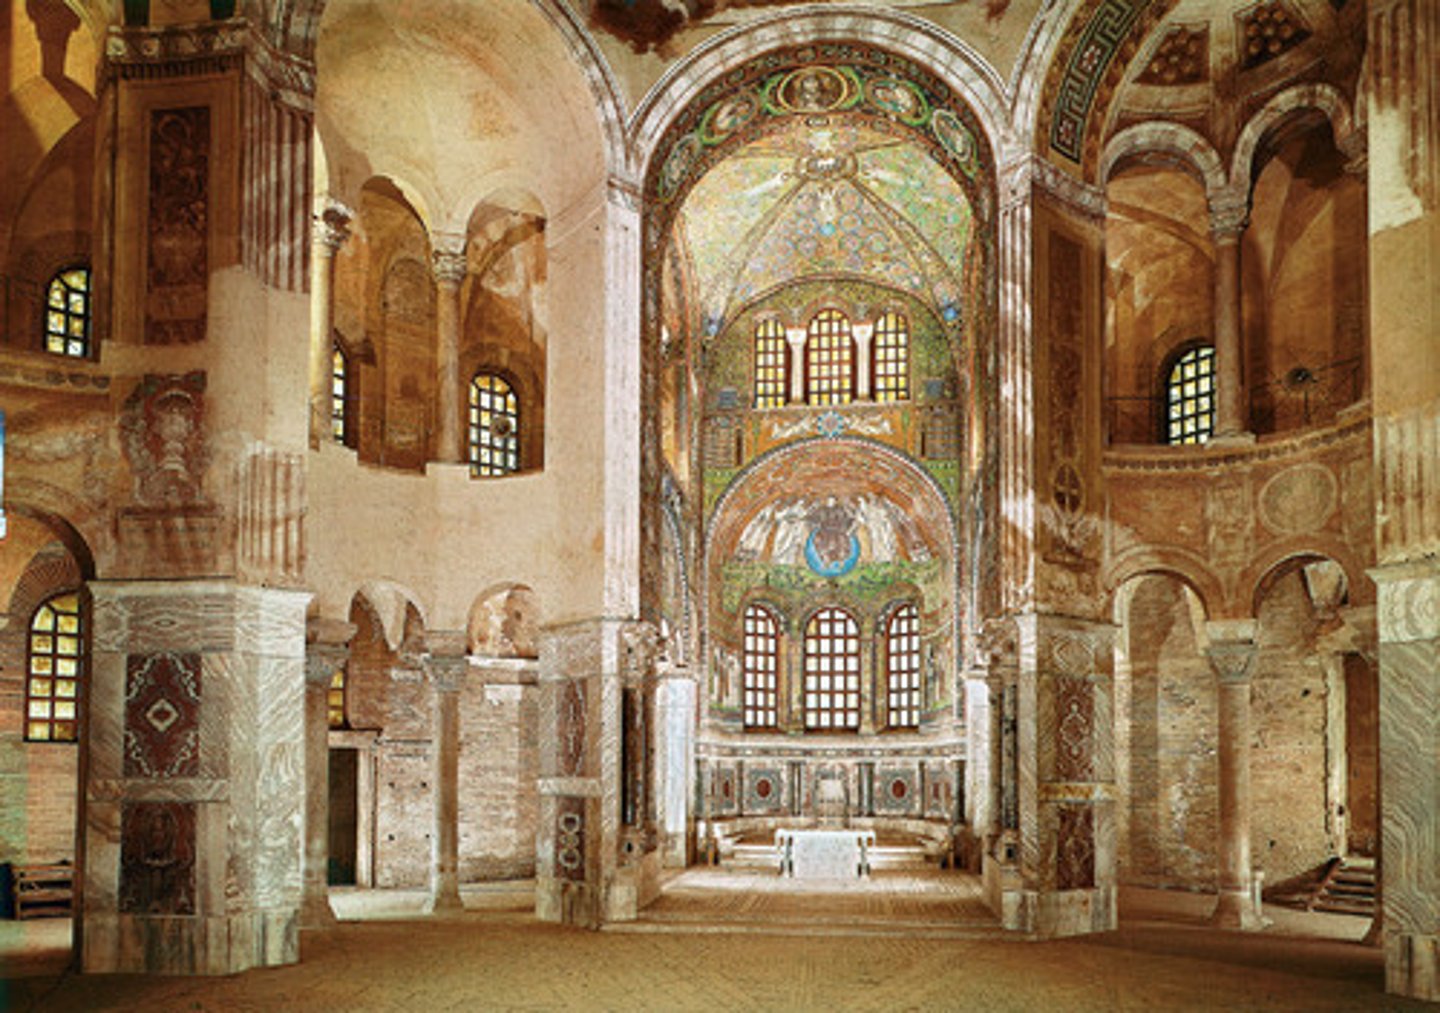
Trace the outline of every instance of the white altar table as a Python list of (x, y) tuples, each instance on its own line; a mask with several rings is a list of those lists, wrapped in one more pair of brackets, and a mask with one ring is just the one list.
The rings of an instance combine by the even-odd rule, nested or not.
[(775, 832), (775, 845), (780, 874), (796, 878), (824, 878), (841, 879), (868, 878), (870, 871), (870, 852), (875, 842), (874, 832), (867, 830), (824, 830), (780, 829)]

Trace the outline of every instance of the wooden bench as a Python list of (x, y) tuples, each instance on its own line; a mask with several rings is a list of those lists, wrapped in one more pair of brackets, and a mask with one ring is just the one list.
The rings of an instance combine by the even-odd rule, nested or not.
[(12, 867), (13, 887), (13, 910), (15, 919), (67, 916), (72, 915), (74, 866), (66, 864), (50, 865), (17, 865)]

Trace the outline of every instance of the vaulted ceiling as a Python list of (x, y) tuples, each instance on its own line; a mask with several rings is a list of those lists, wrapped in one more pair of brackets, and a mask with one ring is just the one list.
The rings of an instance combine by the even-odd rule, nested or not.
[(863, 123), (833, 117), (816, 126), (797, 116), (784, 129), (744, 145), (708, 172), (693, 188), (674, 226), (674, 237), (688, 252), (703, 318), (711, 332), (747, 303), (780, 286), (813, 277), (860, 277), (915, 295), (943, 315), (955, 313), (961, 296), (959, 277), (972, 227), (972, 208), (958, 184), (929, 154), (901, 135), (883, 133)]

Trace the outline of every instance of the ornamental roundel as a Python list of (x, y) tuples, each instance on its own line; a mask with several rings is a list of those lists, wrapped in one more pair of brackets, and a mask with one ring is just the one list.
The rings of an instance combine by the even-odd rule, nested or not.
[(767, 799), (773, 794), (773, 787), (769, 779), (762, 777), (756, 781), (755, 788), (755, 792), (758, 797), (763, 800)]
[(889, 788), (890, 793), (893, 798), (898, 801), (905, 799), (909, 791), (909, 787), (905, 779), (897, 777), (891, 781)]

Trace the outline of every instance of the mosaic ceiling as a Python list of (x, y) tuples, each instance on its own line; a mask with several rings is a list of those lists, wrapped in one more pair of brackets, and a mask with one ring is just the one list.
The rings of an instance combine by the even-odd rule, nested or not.
[(959, 318), (963, 299), (961, 269), (972, 232), (972, 208), (965, 193), (945, 168), (907, 137), (863, 121), (833, 117), (793, 117), (783, 128), (742, 146), (708, 171), (693, 187), (674, 221), (674, 238), (689, 253), (705, 334), (717, 334), (724, 322), (756, 298), (787, 284), (813, 277), (861, 277), (917, 296), (950, 323)]

